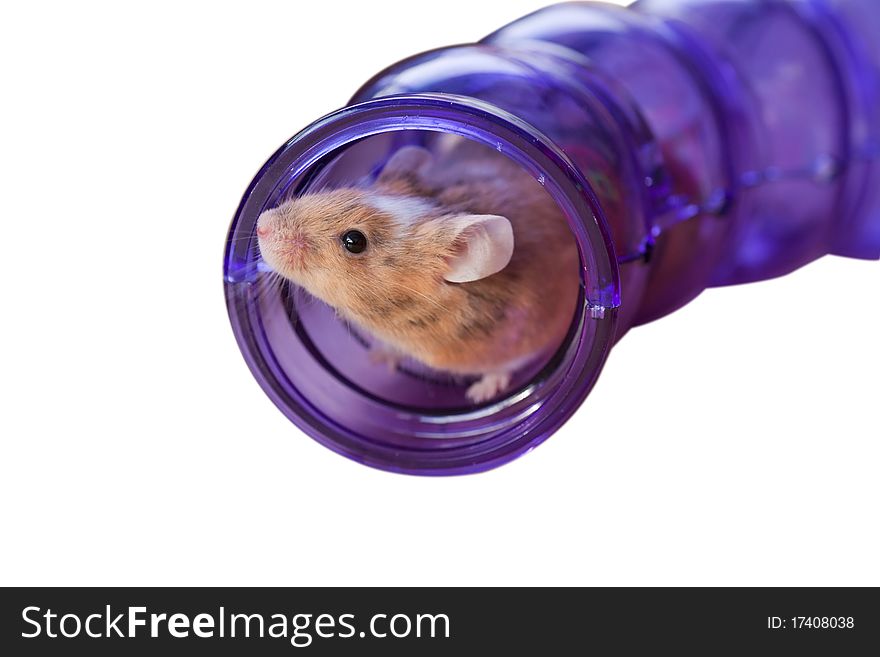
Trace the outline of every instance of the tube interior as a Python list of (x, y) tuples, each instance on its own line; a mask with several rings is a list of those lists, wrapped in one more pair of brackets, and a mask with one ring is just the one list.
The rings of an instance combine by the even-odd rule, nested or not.
[[(471, 415), (479, 410), (520, 397), (548, 378), (564, 354), (563, 343), (571, 337), (571, 330), (518, 364), (506, 389), (490, 399), (475, 402), (467, 397), (467, 389), (480, 379), (480, 372), (450, 371), (428, 365), (417, 358), (403, 354), (396, 366), (376, 361), (375, 353), (395, 346), (366, 327), (344, 318), (344, 314), (303, 287), (287, 280), (281, 281), (264, 261), (254, 241), (252, 257), (256, 260), (256, 288), (260, 291), (256, 298), (267, 341), (288, 378), (311, 399), (325, 399), (327, 413), (358, 414), (356, 402), (386, 406), (399, 412), (433, 415), (435, 419), (451, 416)], [(383, 133), (363, 139), (322, 162), (295, 188), (281, 181), (272, 205), (276, 207), (296, 197), (345, 188), (375, 189), (376, 180), (394, 153), (404, 146), (417, 146), (438, 154), (464, 138), (423, 131), (408, 131), (404, 133)], [(523, 175), (510, 182), (512, 194), (537, 194), (546, 196), (545, 204), (557, 207), (538, 181), (531, 176)], [(567, 328), (573, 323), (580, 289), (568, 298), (557, 300), (567, 307)], [(499, 157), (479, 150), (492, 151), (488, 146), (471, 143), (463, 147), (476, 158)], [(566, 222), (558, 209), (553, 217), (535, 220)], [(574, 262), (569, 276), (578, 277), (579, 262)], [(547, 281), (530, 281), (528, 287), (545, 285)], [(516, 228), (523, 229), (524, 218), (519, 217)], [(349, 285), (340, 272), (339, 285)], [(414, 294), (412, 301), (417, 304), (424, 301)], [(381, 287), (385, 282), (376, 279), (371, 283)], [(455, 314), (458, 308), (438, 311)], [(332, 396), (324, 393), (329, 389), (335, 390)], [(569, 233), (573, 249), (575, 237)]]

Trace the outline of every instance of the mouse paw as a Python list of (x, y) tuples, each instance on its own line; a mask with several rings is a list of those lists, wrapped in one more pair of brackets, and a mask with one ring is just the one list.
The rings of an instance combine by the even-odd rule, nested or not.
[(467, 389), (466, 394), (467, 398), (474, 403), (480, 403), (488, 401), (500, 393), (506, 390), (510, 382), (510, 373), (487, 373), (478, 381), (473, 384)]
[(400, 355), (389, 349), (383, 346), (372, 346), (368, 353), (368, 360), (374, 365), (385, 365), (389, 371), (394, 372), (397, 368), (400, 361)]

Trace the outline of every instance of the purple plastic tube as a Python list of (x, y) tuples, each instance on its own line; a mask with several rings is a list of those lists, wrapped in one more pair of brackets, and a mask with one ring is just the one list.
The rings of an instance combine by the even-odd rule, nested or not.
[[(355, 94), (350, 105), (310, 125), (273, 154), (248, 187), (229, 230), (224, 263), (226, 301), (237, 342), (260, 385), (291, 421), (328, 448), (371, 466), (405, 473), (448, 474), (476, 472), (497, 466), (537, 446), (570, 417), (589, 393), (613, 344), (631, 327), (671, 313), (708, 287), (779, 277), (827, 253), (876, 260), (880, 254), (880, 4), (873, 0), (643, 0), (626, 9), (595, 2), (556, 4), (514, 22), (475, 44), (440, 49), (411, 57), (381, 72)], [(569, 335), (551, 360), (518, 374), (504, 397), (476, 407), (461, 394), (466, 382), (407, 366), (392, 372), (369, 363), (365, 338), (338, 321), (334, 312), (290, 285), (267, 289), (255, 234), (257, 216), (282, 200), (326, 185), (343, 185), (376, 173), (401, 145), (427, 143), (439, 133), (456, 134), (484, 144), (513, 159), (543, 185), (567, 219), (581, 258), (581, 295)]]

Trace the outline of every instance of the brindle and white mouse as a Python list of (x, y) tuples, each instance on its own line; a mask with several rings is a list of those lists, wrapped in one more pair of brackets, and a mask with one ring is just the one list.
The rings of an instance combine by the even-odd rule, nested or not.
[(336, 309), (339, 314), (385, 342), (395, 352), (447, 372), (482, 376), (466, 392), (472, 402), (488, 401), (508, 387), (512, 372), (534, 358), (558, 347), (570, 324), (579, 290), (578, 257), (575, 242), (557, 206), (535, 180), (507, 157), (464, 139), (433, 153), (420, 147), (406, 146), (393, 155), (374, 184), (363, 188), (346, 188), (305, 195), (262, 213), (256, 226), (262, 258), (275, 271)]

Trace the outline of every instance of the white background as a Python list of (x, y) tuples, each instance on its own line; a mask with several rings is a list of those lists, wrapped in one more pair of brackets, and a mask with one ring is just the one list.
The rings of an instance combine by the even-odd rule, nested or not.
[(880, 364), (880, 263), (827, 258), (779, 280), (708, 292), (678, 313), (633, 331), (615, 349), (592, 395), (573, 420), (535, 452), (495, 471), (463, 478), (416, 478), (374, 471), (337, 456), (301, 434), (270, 402), (250, 375), (232, 337), (222, 296), (221, 258), (226, 230), (241, 194), (261, 163), (294, 132), (344, 102), (360, 84), (383, 67), (418, 51), (477, 38), (541, 5), (541, 0), (374, 2), (103, 3), (7, 4), (0, 22), (3, 217), (2, 412), (0, 584), (220, 585), (335, 585), (339, 584), (880, 585), (878, 371)]

